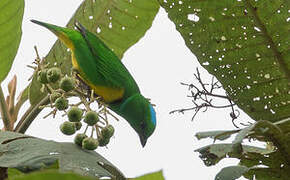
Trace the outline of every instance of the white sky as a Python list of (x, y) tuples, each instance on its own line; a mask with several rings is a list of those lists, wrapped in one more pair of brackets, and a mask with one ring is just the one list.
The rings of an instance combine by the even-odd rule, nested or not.
[[(184, 115), (179, 114), (169, 115), (169, 111), (183, 107), (189, 107), (191, 103), (190, 99), (186, 98), (187, 88), (180, 85), (180, 82), (192, 82), (194, 72), (196, 67), (200, 67), (196, 58), (185, 45), (183, 40), (179, 33), (175, 30), (175, 26), (167, 17), (165, 11), (161, 8), (154, 22), (152, 27), (140, 41), (126, 52), (122, 61), (129, 70), (139, 85), (143, 95), (151, 99), (152, 103), (156, 104), (157, 120), (157, 127), (152, 137), (150, 137), (145, 148), (142, 148), (137, 135), (124, 119), (119, 122), (111, 122), (114, 126), (116, 131), (115, 136), (111, 141), (107, 148), (100, 148), (96, 150), (115, 165), (128, 177), (134, 177), (146, 173), (162, 169), (167, 180), (188, 179), (213, 179), (219, 170), (223, 167), (237, 164), (237, 160), (229, 159), (221, 161), (218, 165), (211, 167), (206, 167), (194, 151), (197, 148), (207, 145), (213, 141), (208, 140), (198, 141), (194, 136), (195, 133), (201, 131), (230, 129), (234, 129), (229, 116), (230, 110), (210, 110), (206, 113), (199, 113), (193, 122), (191, 120), (192, 113), (189, 112)], [(37, 45), (40, 54), (43, 58), (52, 46), (56, 39), (54, 35), (45, 29), (30, 22), (29, 19), (35, 19), (59, 25), (64, 26), (70, 18), (82, 0), (66, 1), (53, 0), (47, 1), (31, 0), (26, 2), (23, 26), (23, 35), (19, 50), (13, 65), (11, 73), (2, 84), (5, 93), (7, 93), (7, 83), (15, 73), (18, 77), (18, 90), (24, 88), (28, 83), (27, 79), (31, 76), (32, 72), (26, 65), (31, 63), (35, 57), (33, 46)], [(73, 136), (65, 136), (59, 130), (59, 125), (67, 119), (59, 116), (55, 119), (43, 119), (41, 118), (50, 111), (45, 109), (38, 117), (28, 130), (27, 134), (50, 140), (61, 141), (72, 141)], [(200, 68), (203, 75), (208, 79), (210, 78), (206, 71)], [(243, 121), (249, 120), (248, 116), (242, 114)], [(27, 102), (24, 107), (29, 107)]]

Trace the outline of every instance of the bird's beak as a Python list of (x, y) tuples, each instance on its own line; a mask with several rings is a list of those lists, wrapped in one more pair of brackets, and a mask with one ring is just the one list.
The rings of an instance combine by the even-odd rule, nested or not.
[(140, 136), (140, 140), (143, 148), (144, 147), (145, 147), (147, 140), (148, 139), (143, 138), (145, 137)]

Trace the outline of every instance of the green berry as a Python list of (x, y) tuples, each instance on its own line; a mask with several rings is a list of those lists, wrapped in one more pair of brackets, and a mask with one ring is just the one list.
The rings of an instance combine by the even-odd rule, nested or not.
[(54, 93), (50, 94), (50, 100), (51, 102), (55, 102), (57, 98), (61, 97), (61, 93), (57, 92), (52, 92)]
[(85, 138), (87, 138), (87, 135), (82, 133), (80, 133), (76, 135), (74, 139), (74, 143), (80, 146), (82, 146), (82, 143)]
[(110, 138), (105, 138), (102, 136), (100, 137), (98, 137), (99, 145), (99, 146), (103, 147), (107, 145), (110, 141)]
[(74, 122), (76, 129), (76, 130), (80, 130), (82, 126), (82, 123), (80, 122)]
[(59, 80), (61, 75), (61, 70), (59, 68), (55, 67), (51, 68), (47, 71), (47, 80), (52, 83), (53, 83)]
[(71, 107), (70, 110), (69, 109), (67, 116), (68, 114), (68, 118), (70, 122), (80, 122), (82, 117), (83, 112), (80, 108), (76, 107)]
[(88, 124), (90, 126), (92, 126), (96, 124), (99, 120), (98, 114), (96, 112), (92, 111), (88, 111), (85, 115), (84, 120), (84, 122)]
[(67, 122), (65, 122), (60, 125), (60, 129), (63, 134), (67, 135), (71, 135), (75, 133), (76, 131), (74, 123), (66, 121)]
[(37, 79), (40, 83), (44, 84), (48, 83), (47, 74), (47, 69), (44, 69), (40, 71), (39, 70)]
[(68, 108), (68, 100), (67, 99), (63, 97), (60, 97), (56, 99), (55, 103), (55, 107), (59, 110), (64, 110)]
[(114, 132), (114, 127), (111, 125), (109, 125), (107, 126), (101, 130), (101, 135), (102, 133), (103, 138), (111, 138), (113, 136)]
[(90, 150), (94, 150), (98, 147), (98, 143), (99, 144), (97, 140), (91, 137), (86, 137), (88, 138), (83, 139), (82, 143), (82, 147), (85, 149)]
[(61, 79), (60, 84), (60, 88), (64, 90), (66, 92), (68, 92), (74, 89), (75, 85), (75, 82), (73, 78), (69, 77), (65, 77)]

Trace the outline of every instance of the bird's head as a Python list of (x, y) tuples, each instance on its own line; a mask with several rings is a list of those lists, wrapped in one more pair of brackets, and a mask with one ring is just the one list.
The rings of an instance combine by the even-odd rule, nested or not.
[(81, 38), (81, 36), (80, 32), (72, 29), (61, 27), (52, 24), (41, 22), (36, 20), (32, 20), (30, 21), (36, 24), (37, 24), (46, 28), (56, 35), (69, 49), (74, 50), (74, 47), (73, 40), (76, 40)]
[(151, 136), (155, 129), (156, 125), (156, 116), (154, 108), (152, 106), (149, 101), (140, 94), (136, 94), (126, 99), (128, 100), (126, 100), (122, 105), (120, 111), (122, 115), (130, 124), (135, 130), (138, 134), (142, 145), (144, 147), (146, 143), (148, 138)]

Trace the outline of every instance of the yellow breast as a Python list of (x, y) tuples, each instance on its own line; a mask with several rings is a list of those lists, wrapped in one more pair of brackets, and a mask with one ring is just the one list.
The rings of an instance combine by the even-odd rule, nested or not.
[[(85, 82), (90, 88), (94, 90), (95, 94), (101, 96), (106, 103), (109, 103), (122, 99), (122, 98), (124, 94), (124, 89), (119, 88), (115, 88), (102, 86), (95, 85), (90, 82), (84, 78), (83, 79), (80, 75), (79, 78), (81, 78), (83, 82)], [(77, 62), (73, 52), (72, 53), (72, 64), (73, 68), (74, 68), (79, 71), (79, 66)]]

